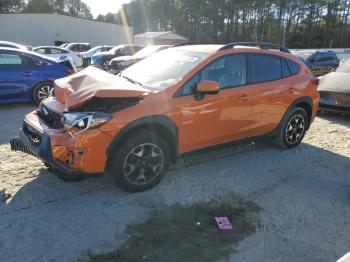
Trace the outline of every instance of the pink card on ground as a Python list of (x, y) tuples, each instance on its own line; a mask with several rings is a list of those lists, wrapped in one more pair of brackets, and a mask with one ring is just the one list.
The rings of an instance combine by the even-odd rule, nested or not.
[(217, 222), (218, 227), (222, 230), (231, 230), (233, 228), (228, 218), (229, 217), (215, 217), (215, 221)]

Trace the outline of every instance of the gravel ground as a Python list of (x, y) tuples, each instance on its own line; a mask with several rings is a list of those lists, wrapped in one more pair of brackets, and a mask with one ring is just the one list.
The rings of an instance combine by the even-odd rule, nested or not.
[[(11, 194), (11, 198), (4, 202), (0, 201), (0, 260), (9, 262), (14, 261), (88, 261), (91, 255), (103, 254), (120, 248), (130, 236), (127, 229), (140, 224), (149, 219), (154, 209), (176, 205), (183, 207), (219, 199), (224, 203), (232, 203), (232, 194), (255, 203), (262, 209), (259, 214), (261, 225), (255, 233), (251, 234), (237, 245), (231, 255), (222, 257), (222, 261), (334, 261), (350, 250), (350, 196), (350, 118), (337, 115), (320, 115), (316, 119), (304, 140), (303, 144), (296, 149), (288, 151), (280, 151), (263, 142), (250, 143), (185, 158), (168, 174), (159, 186), (147, 192), (132, 194), (124, 192), (114, 185), (109, 178), (91, 179), (76, 183), (65, 183), (46, 170), (40, 161), (30, 156), (9, 151), (8, 140), (16, 135), (24, 114), (34, 109), (29, 105), (0, 106), (0, 195)], [(165, 261), (165, 254), (159, 261)]]

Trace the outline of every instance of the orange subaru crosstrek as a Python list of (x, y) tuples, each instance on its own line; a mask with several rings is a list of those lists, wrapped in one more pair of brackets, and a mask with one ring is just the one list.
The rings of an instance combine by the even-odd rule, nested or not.
[(70, 180), (94, 174), (109, 173), (122, 188), (129, 191), (143, 191), (156, 185), (166, 173), (170, 164), (175, 162), (184, 153), (231, 142), (264, 135), (272, 138), (275, 144), (282, 148), (293, 148), (300, 144), (317, 111), (319, 100), (317, 89), (318, 79), (314, 78), (310, 71), (301, 60), (282, 47), (270, 44), (246, 43), (236, 43), (225, 45), (197, 45), (176, 47), (157, 53), (132, 66), (116, 76), (91, 67), (73, 75), (55, 81), (54, 94), (42, 102), (38, 109), (25, 117), (20, 133), (20, 137), (11, 140), (12, 149), (29, 153), (41, 158), (47, 166), (63, 179)]

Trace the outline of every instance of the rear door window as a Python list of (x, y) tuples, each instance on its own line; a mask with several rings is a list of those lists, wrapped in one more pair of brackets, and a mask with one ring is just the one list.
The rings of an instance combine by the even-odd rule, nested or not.
[(39, 67), (48, 65), (48, 63), (47, 62), (40, 59), (30, 57), (26, 57), (28, 58), (26, 59), (30, 61), (28, 63), (35, 66), (35, 67)]
[(281, 79), (282, 77), (282, 70), (281, 59), (277, 56), (261, 54), (253, 54), (255, 55), (250, 55), (249, 78), (249, 83), (260, 83)]

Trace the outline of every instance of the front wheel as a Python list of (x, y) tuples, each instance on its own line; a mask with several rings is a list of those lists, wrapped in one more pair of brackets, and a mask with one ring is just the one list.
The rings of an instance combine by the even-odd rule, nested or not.
[(166, 142), (162, 138), (151, 132), (143, 132), (133, 133), (120, 147), (116, 148), (110, 157), (109, 162), (109, 172), (120, 187), (129, 192), (138, 192), (147, 190), (158, 184), (167, 172), (170, 164), (170, 152), (169, 147)]
[(300, 144), (304, 137), (309, 124), (309, 120), (306, 111), (302, 108), (296, 107), (289, 112), (288, 115), (282, 124), (278, 132), (278, 134), (273, 141), (276, 146), (283, 149), (288, 149), (296, 147)]
[(37, 106), (38, 105), (39, 105), (41, 101), (50, 96), (51, 92), (53, 88), (53, 83), (51, 82), (44, 82), (35, 86), (33, 90), (33, 100)]

